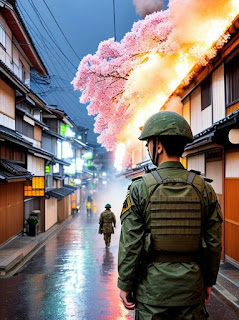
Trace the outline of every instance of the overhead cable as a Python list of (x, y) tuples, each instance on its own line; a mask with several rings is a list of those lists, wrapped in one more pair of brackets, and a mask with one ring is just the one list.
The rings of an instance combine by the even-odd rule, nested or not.
[(113, 24), (114, 32), (114, 36), (115, 42), (117, 40), (116, 37), (116, 25), (115, 10), (115, 0), (113, 0)]
[(76, 52), (68, 40), (61, 28), (55, 17), (47, 4), (45, 0), (42, 1), (45, 3), (45, 4), (52, 17), (57, 25), (63, 36), (70, 47), (78, 59), (81, 60), (81, 59)]

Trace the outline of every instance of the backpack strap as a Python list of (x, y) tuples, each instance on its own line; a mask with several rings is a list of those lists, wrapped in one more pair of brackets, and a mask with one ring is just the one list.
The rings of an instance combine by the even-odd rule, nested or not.
[(150, 172), (152, 173), (152, 174), (155, 179), (158, 183), (159, 184), (161, 184), (163, 180), (162, 179), (160, 175), (157, 170), (154, 170)]
[(193, 185), (193, 181), (196, 175), (196, 173), (192, 171), (190, 171), (188, 177), (187, 182), (191, 185)]

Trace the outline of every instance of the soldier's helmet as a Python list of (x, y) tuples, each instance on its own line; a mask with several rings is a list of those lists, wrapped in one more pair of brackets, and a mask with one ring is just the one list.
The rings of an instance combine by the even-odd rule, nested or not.
[(111, 208), (111, 206), (108, 202), (105, 206), (105, 208)]
[(185, 137), (187, 142), (188, 143), (193, 141), (193, 137), (191, 129), (187, 121), (180, 115), (174, 112), (170, 111), (160, 111), (149, 118), (146, 122), (142, 130), (140, 135), (139, 140), (146, 140), (151, 137), (162, 136), (169, 136), (167, 135), (180, 136)]

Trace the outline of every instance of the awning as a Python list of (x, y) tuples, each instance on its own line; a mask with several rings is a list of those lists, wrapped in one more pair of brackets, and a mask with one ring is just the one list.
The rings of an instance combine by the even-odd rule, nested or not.
[(78, 189), (77, 187), (69, 185), (65, 185), (63, 186), (73, 190), (74, 191)]
[(28, 149), (28, 152), (34, 155), (34, 156), (42, 158), (48, 160), (53, 161), (54, 157), (54, 154), (40, 148), (34, 147), (32, 143), (24, 138), (23, 138), (21, 134), (13, 130), (8, 128), (1, 125), (0, 126), (0, 138), (4, 140), (8, 141)]
[(53, 178), (56, 180), (65, 180), (63, 179), (67, 176), (63, 175), (63, 176), (58, 174), (53, 174)]
[(62, 160), (64, 159), (60, 159), (56, 157), (54, 157), (54, 162), (57, 163), (58, 163), (65, 166), (68, 166), (72, 163)]
[(30, 179), (32, 178), (32, 174), (22, 167), (12, 161), (8, 160), (4, 160), (0, 159), (0, 180), (4, 180), (6, 182), (10, 180), (22, 179), (27, 180), (25, 179)]
[(72, 187), (70, 188), (65, 186), (57, 189), (55, 189), (45, 192), (47, 193), (45, 194), (51, 197), (58, 198), (56, 199), (61, 200), (72, 193), (74, 193), (75, 190), (72, 189)]
[(187, 151), (209, 143), (216, 143), (223, 146), (230, 144), (229, 140), (228, 139), (228, 132), (233, 128), (238, 128), (239, 124), (239, 110), (238, 110), (231, 113), (224, 118), (216, 122), (211, 126), (194, 136), (194, 141), (191, 143), (186, 145), (185, 151)]
[(0, 126), (0, 138), (1, 138), (5, 140), (9, 141), (22, 146), (26, 148), (28, 148), (32, 147), (32, 143), (23, 138), (22, 135), (13, 130), (8, 128), (1, 125)]

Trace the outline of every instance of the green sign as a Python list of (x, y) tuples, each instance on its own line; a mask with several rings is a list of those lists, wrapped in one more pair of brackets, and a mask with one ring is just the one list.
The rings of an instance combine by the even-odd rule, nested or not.
[(51, 167), (48, 165), (46, 165), (45, 168), (45, 173), (51, 173)]
[(60, 129), (60, 134), (65, 137), (66, 136), (67, 124), (61, 124)]

